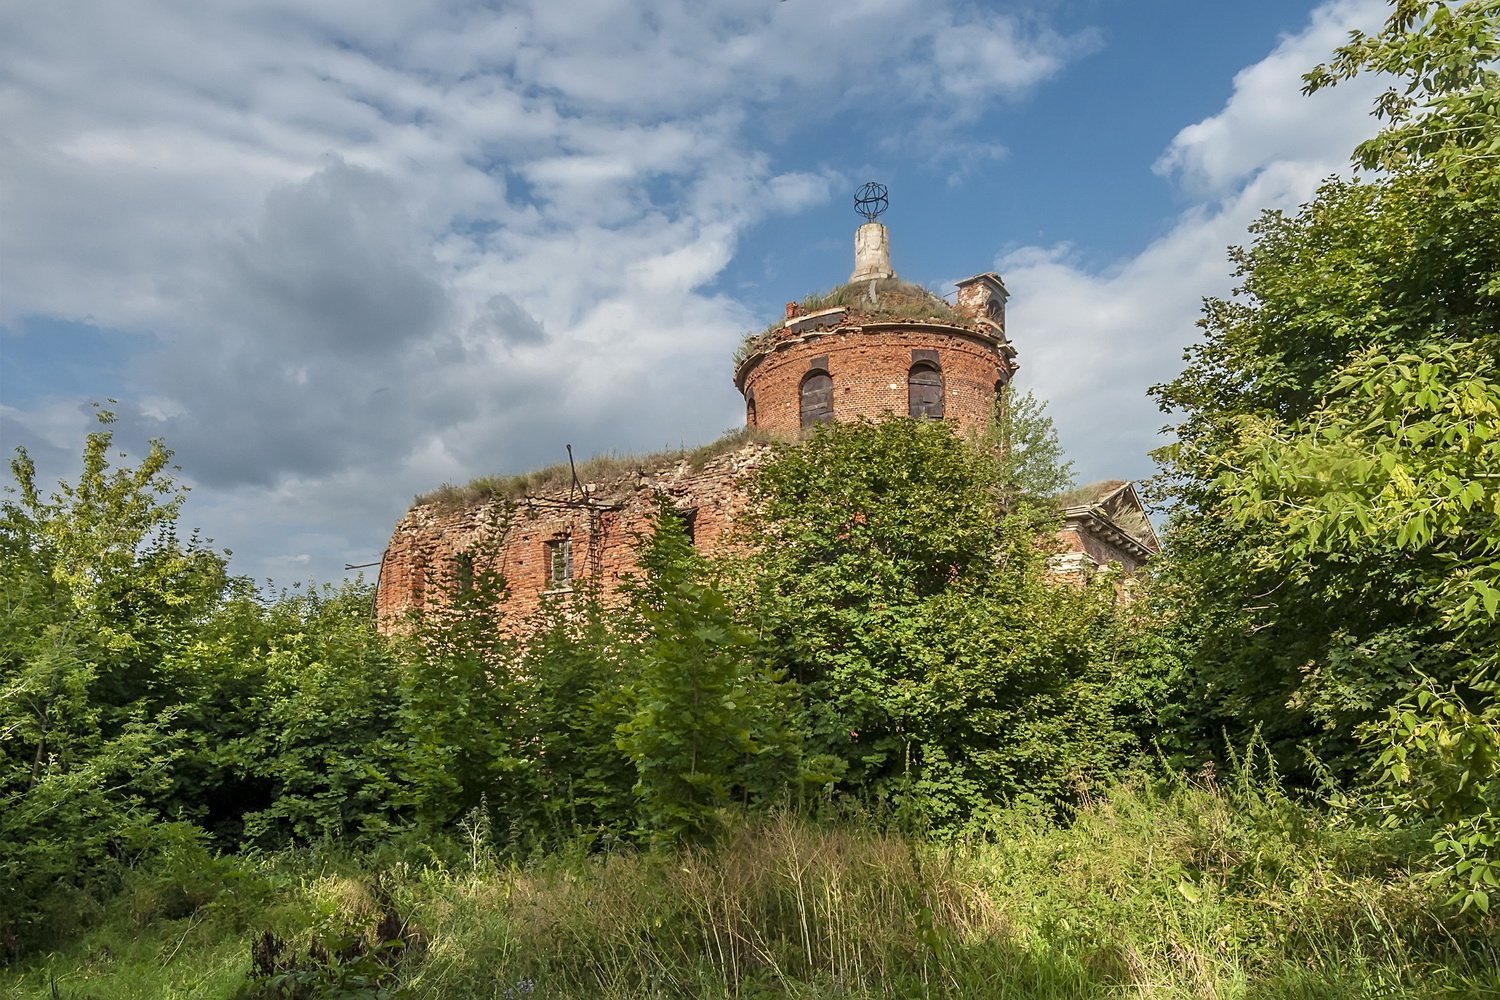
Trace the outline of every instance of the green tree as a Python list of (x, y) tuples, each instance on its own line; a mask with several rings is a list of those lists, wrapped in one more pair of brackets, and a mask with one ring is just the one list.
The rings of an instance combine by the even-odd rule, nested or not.
[(627, 638), (620, 635), (620, 612), (606, 607), (584, 579), (567, 598), (542, 605), (543, 624), (525, 643), (520, 664), (522, 708), (514, 723), (518, 738), (515, 770), (490, 796), (498, 827), (522, 850), (580, 839), (594, 843), (628, 837), (636, 827), (635, 767), (616, 742), (618, 729), (630, 719), (629, 679), (636, 661)]
[(1448, 3), (1438, 0), (1391, 0), (1393, 11), (1380, 32), (1371, 35), (1355, 30), (1348, 44), (1339, 48), (1333, 59), (1304, 75), (1305, 93), (1312, 93), (1364, 73), (1380, 73), (1395, 81), (1376, 101), (1373, 115), (1386, 123), (1378, 133), (1355, 148), (1354, 161), (1365, 169), (1381, 169), (1398, 175), (1419, 171), (1433, 188), (1486, 186), (1491, 182), (1496, 155), (1495, 136), (1500, 133), (1500, 75), (1495, 68), (1500, 56), (1500, 2), (1483, 0)]
[(1376, 102), (1385, 127), (1355, 152), (1358, 164), (1388, 171), (1369, 181), (1327, 184), (1295, 217), (1267, 216), (1256, 230), (1256, 246), (1237, 255), (1245, 281), (1237, 301), (1208, 303), (1206, 333), (1181, 378), (1157, 390), (1163, 405), (1185, 412), (1178, 443), (1162, 455), (1182, 505), (1169, 537), (1204, 629), (1196, 663), (1203, 699), (1222, 721), (1238, 716), (1285, 742), (1313, 736), (1316, 748), (1362, 766), (1378, 751), (1357, 744), (1384, 723), (1391, 738), (1378, 759), (1406, 814), (1439, 823), (1435, 843), (1467, 886), (1459, 896), (1483, 907), (1496, 871), (1495, 641), (1500, 595), (1500, 429), (1500, 73), (1500, 5), (1491, 0), (1452, 4), (1399, 0), (1381, 33), (1356, 36), (1306, 79), (1311, 91), (1368, 70), (1393, 74), (1400, 82)]
[(1406, 675), (1398, 693), (1383, 704), (1389, 742), (1379, 761), (1405, 817), (1435, 819), (1440, 825), (1434, 842), (1466, 886), (1462, 897), (1488, 909), (1488, 890), (1500, 884), (1500, 705), (1494, 696), (1500, 676), (1500, 424), (1500, 369), (1494, 352), (1500, 343), (1435, 344), (1392, 356), (1372, 351), (1348, 365), (1326, 400), (1302, 421), (1245, 423), (1229, 508), (1236, 524), (1279, 526), (1285, 540), (1279, 552), (1265, 554), (1266, 565), (1294, 574), (1307, 564), (1335, 557), (1355, 566), (1382, 559), (1402, 564), (1404, 588), (1391, 599), (1432, 619), (1431, 635), (1441, 635), (1448, 672)]
[(136, 468), (110, 468), (112, 414), (100, 412), (101, 428), (86, 438), (80, 477), (45, 496), (36, 482), (35, 466), (23, 449), (10, 464), (15, 481), (0, 509), (0, 885), (7, 904), (0, 912), (0, 951), (33, 945), (118, 878), (120, 845), (158, 816), (184, 743), (176, 720), (184, 680), (165, 664), (214, 610), (227, 583), (224, 560), (195, 538), (181, 541), (175, 527), (184, 492), (170, 474), (170, 453), (157, 441)]
[(749, 526), (754, 580), (745, 619), (756, 628), (765, 662), (787, 670), (801, 684), (810, 732), (808, 750), (843, 762), (845, 788), (907, 810), (929, 824), (951, 828), (1005, 798), (1021, 794), (1062, 795), (1071, 781), (1099, 771), (1123, 749), (1121, 735), (1108, 716), (1108, 682), (1091, 655), (1090, 620), (1099, 610), (1099, 593), (1044, 583), (1045, 551), (1037, 542), (1057, 523), (1046, 502), (1013, 488), (995, 451), (967, 444), (942, 423), (898, 419), (823, 427), (800, 446), (783, 448), (754, 478)]
[[(402, 646), (402, 729), (408, 740), (408, 758), (412, 763), (414, 805), (419, 822), (431, 829), (446, 829), (488, 801), (496, 783), (521, 771), (526, 752), (518, 749), (519, 732), (514, 728), (522, 695), (519, 668), (520, 653), (513, 624), (506, 620), (507, 584), (498, 569), (494, 548), (461, 553), (445, 581), (455, 589), (450, 602), (430, 608), (415, 620)], [(497, 547), (505, 536), (512, 511), (503, 506), (494, 508), (484, 537)]]
[(980, 440), (980, 446), (992, 451), (998, 462), (998, 484), (1002, 510), (1020, 503), (1029, 503), (1047, 509), (1049, 500), (1073, 487), (1072, 463), (1066, 459), (1052, 420), (1045, 412), (1046, 403), (1030, 391), (1017, 393), (1013, 386), (1006, 385), (997, 401), (997, 418), (993, 428)]
[(262, 848), (323, 842), (370, 845), (410, 822), (413, 791), (407, 740), (402, 728), (402, 687), (399, 661), (389, 643), (376, 632), (370, 611), (373, 595), (369, 586), (348, 585), (283, 595), (263, 608), (258, 622), (236, 617), (235, 623), (258, 641), (238, 657), (254, 671), (255, 683), (241, 708), (221, 730), (227, 738), (214, 755), (220, 781), (242, 795), (237, 817), (243, 843)]
[(1450, 213), (1417, 176), (1372, 182), (1331, 181), (1295, 216), (1268, 212), (1252, 230), (1257, 242), (1232, 254), (1243, 282), (1234, 301), (1209, 300), (1202, 323), (1207, 337), (1189, 351), (1189, 363), (1178, 379), (1154, 390), (1164, 408), (1182, 414), (1174, 444), (1158, 453), (1176, 507), (1167, 532), (1168, 569), (1196, 626), (1191, 703), (1203, 707), (1195, 724), (1207, 746), (1217, 744), (1224, 729), (1238, 742), (1258, 727), (1292, 769), (1301, 765), (1302, 745), (1346, 769), (1363, 766), (1357, 731), (1407, 691), (1417, 673), (1451, 680), (1462, 667), (1442, 617), (1432, 606), (1406, 600), (1425, 555), (1366, 546), (1356, 550), (1333, 547), (1289, 562), (1284, 525), (1275, 518), (1247, 519), (1236, 515), (1237, 496), (1250, 486), (1243, 451), (1258, 430), (1315, 421), (1320, 402), (1338, 391), (1347, 367), (1367, 351), (1397, 351), (1432, 335), (1461, 342), (1492, 322), (1467, 265), (1455, 259), (1495, 245), (1494, 227), (1468, 212)]
[[(1500, 255), (1500, 203), (1495, 192), (1495, 74), (1485, 61), (1495, 53), (1495, 4), (1410, 3), (1402, 0), (1381, 35), (1355, 37), (1330, 64), (1308, 74), (1308, 89), (1326, 86), (1365, 68), (1399, 74), (1406, 86), (1383, 95), (1377, 108), (1389, 124), (1356, 153), (1359, 163), (1393, 170), (1365, 181), (1330, 181), (1296, 214), (1267, 213), (1253, 229), (1254, 245), (1231, 253), (1243, 281), (1234, 300), (1209, 300), (1202, 324), (1208, 336), (1190, 350), (1183, 375), (1154, 391), (1165, 409), (1181, 414), (1176, 443), (1159, 453), (1178, 507), (1167, 543), (1203, 637), (1195, 656), (1200, 727), (1209, 739), (1221, 726), (1241, 733), (1256, 726), (1294, 762), (1292, 747), (1307, 741), (1326, 758), (1355, 769), (1368, 760), (1357, 735), (1424, 676), (1453, 684), (1468, 674), (1468, 656), (1448, 614), (1427, 599), (1425, 581), (1444, 572), (1440, 553), (1377, 528), (1358, 546), (1324, 531), (1317, 550), (1286, 543), (1291, 521), (1256, 503), (1260, 473), (1249, 467), (1269, 439), (1329, 444), (1356, 419), (1418, 399), (1375, 401), (1355, 390), (1402, 355), (1440, 362), (1444, 352), (1458, 351), (1468, 367), (1493, 354)], [(1280, 453), (1284, 473), (1333, 483), (1333, 472), (1290, 464), (1333, 456)], [(1398, 440), (1367, 434), (1335, 447), (1363, 448), (1369, 458)], [(1337, 487), (1324, 498), (1325, 507), (1349, 500)], [(1355, 467), (1338, 459), (1343, 476)]]
[(670, 842), (699, 837), (713, 829), (718, 811), (734, 802), (766, 801), (789, 789), (799, 779), (800, 735), (795, 726), (795, 694), (779, 673), (762, 668), (753, 658), (754, 637), (739, 625), (722, 591), (709, 578), (708, 566), (695, 551), (681, 519), (664, 504), (641, 556), (642, 575), (632, 586), (628, 627), (633, 639), (628, 696), (631, 715), (618, 729), (618, 744), (635, 768), (639, 826), (652, 839)]

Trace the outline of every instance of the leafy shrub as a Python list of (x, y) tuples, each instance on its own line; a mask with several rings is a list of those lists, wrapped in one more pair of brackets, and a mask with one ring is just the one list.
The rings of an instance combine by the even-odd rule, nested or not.
[(755, 474), (748, 534), (756, 552), (743, 571), (744, 619), (756, 629), (762, 661), (799, 681), (809, 728), (808, 749), (841, 762), (843, 790), (901, 808), (918, 825), (952, 831), (1010, 798), (1027, 794), (1054, 801), (1066, 797), (1075, 783), (1104, 776), (1132, 741), (1112, 719), (1111, 666), (1098, 655), (1096, 624), (1116, 606), (1112, 587), (1075, 589), (1048, 584), (1037, 536), (1056, 521), (1047, 504), (1018, 487), (1017, 468), (960, 439), (944, 423), (898, 419), (822, 427), (799, 447), (785, 447)]

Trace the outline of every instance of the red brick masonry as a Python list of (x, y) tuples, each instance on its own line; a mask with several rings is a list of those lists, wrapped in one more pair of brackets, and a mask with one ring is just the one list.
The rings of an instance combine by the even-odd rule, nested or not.
[[(709, 554), (735, 546), (733, 524), (747, 503), (745, 477), (769, 453), (769, 445), (753, 444), (694, 467), (684, 461), (638, 470), (612, 481), (585, 484), (582, 491), (445, 506), (438, 502), (416, 504), (397, 526), (381, 564), (376, 600), (377, 619), (384, 630), (399, 629), (410, 613), (448, 603), (476, 570), (498, 570), (508, 582), (510, 619), (521, 630), (550, 592), (563, 596), (586, 583), (595, 584), (607, 601), (617, 596), (621, 580), (637, 568), (638, 539), (648, 531), (662, 497), (688, 520), (696, 547)], [(984, 274), (960, 282), (956, 310), (933, 298), (933, 310), (950, 318), (909, 319), (841, 306), (800, 315), (797, 304), (788, 304), (787, 317), (740, 365), (734, 380), (746, 397), (747, 424), (778, 436), (796, 438), (801, 430), (802, 383), (813, 372), (831, 379), (832, 420), (874, 419), (908, 412), (908, 377), (916, 366), (932, 366), (941, 376), (942, 417), (964, 434), (982, 431), (994, 421), (997, 395), (1018, 369), (1004, 329), (1007, 292), (998, 275)], [(1131, 572), (1159, 549), (1138, 499), (1129, 484), (1115, 483), (1068, 506), (1055, 572), (1072, 577), (1113, 560)], [(915, 289), (918, 310), (930, 293)]]
[[(704, 552), (723, 551), (733, 544), (729, 533), (747, 501), (742, 480), (770, 452), (767, 445), (751, 444), (695, 468), (685, 462), (639, 470), (611, 482), (587, 484), (587, 495), (556, 494), (513, 500), (488, 500), (458, 509), (445, 509), (433, 503), (415, 505), (398, 524), (382, 561), (376, 596), (377, 619), (384, 630), (397, 629), (409, 612), (449, 602), (461, 583), (463, 560), (471, 560), (476, 569), (498, 570), (508, 582), (511, 619), (519, 624), (532, 616), (548, 592), (563, 594), (586, 582), (596, 583), (607, 600), (615, 596), (622, 578), (637, 568), (637, 540), (650, 530), (661, 497), (688, 519), (695, 545)], [(572, 582), (555, 587), (550, 547), (565, 540), (570, 543)]]
[(944, 417), (966, 433), (983, 429), (994, 421), (996, 393), (1010, 378), (1012, 369), (996, 337), (955, 326), (901, 322), (872, 322), (781, 336), (769, 351), (750, 358), (741, 370), (739, 382), (747, 401), (754, 400), (754, 428), (792, 437), (800, 431), (801, 382), (810, 372), (823, 370), (832, 378), (834, 420), (873, 419), (908, 412), (908, 373), (918, 361), (936, 365), (942, 377)]

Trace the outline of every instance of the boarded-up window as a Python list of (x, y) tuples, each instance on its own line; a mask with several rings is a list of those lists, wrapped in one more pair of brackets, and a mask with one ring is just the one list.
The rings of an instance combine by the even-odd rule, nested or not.
[(546, 543), (546, 548), (548, 579), (548, 589), (564, 589), (570, 587), (573, 574), (573, 566), (571, 550), (571, 538), (559, 538)]
[(832, 389), (831, 377), (824, 371), (812, 371), (804, 378), (801, 385), (800, 400), (800, 426), (804, 429), (817, 423), (830, 422), (833, 418)]
[(908, 397), (909, 415), (913, 417), (926, 417), (934, 419), (942, 419), (944, 412), (943, 387), (941, 374), (935, 365), (928, 362), (919, 362), (910, 369), (908, 379)]

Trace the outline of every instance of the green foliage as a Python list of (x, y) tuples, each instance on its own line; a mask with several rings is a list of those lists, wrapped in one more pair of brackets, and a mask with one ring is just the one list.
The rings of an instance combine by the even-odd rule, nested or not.
[(117, 852), (125, 868), (121, 893), (110, 905), (124, 910), (132, 925), (141, 929), (163, 921), (218, 919), (236, 928), (271, 903), (274, 894), (253, 863), (242, 856), (214, 852), (204, 831), (189, 822), (167, 822), (142, 828), (137, 835), (120, 843)]
[(0, 914), (0, 954), (26, 948), (86, 916), (91, 900), (118, 882), (115, 846), (157, 816), (152, 803), (169, 783), (168, 772), (182, 749), (173, 724), (181, 679), (162, 668), (169, 652), (183, 644), (216, 604), (226, 580), (223, 560), (194, 539), (180, 541), (174, 522), (183, 497), (167, 470), (171, 454), (157, 442), (137, 468), (110, 468), (112, 414), (103, 412), (100, 429), (87, 437), (79, 480), (44, 497), (28, 454), (20, 450), (11, 465), (16, 484), (0, 506), (0, 741), (0, 893), (8, 902)]
[(655, 528), (640, 557), (645, 576), (632, 587), (630, 627), (635, 637), (627, 693), (630, 715), (619, 727), (617, 743), (635, 768), (640, 827), (652, 838), (669, 843), (699, 837), (712, 830), (718, 811), (735, 799), (764, 801), (781, 793), (797, 775), (800, 735), (789, 723), (796, 697), (778, 673), (760, 670), (751, 658), (755, 639), (737, 624), (725, 596), (707, 577), (707, 567), (694, 550), (681, 519), (664, 505), (658, 513)]
[(185, 830), (211, 832), (218, 847), (273, 846), (339, 837), (367, 841), (408, 823), (414, 799), (399, 663), (370, 620), (370, 589), (359, 585), (263, 601), (246, 581), (228, 578), (224, 560), (195, 538), (182, 542), (176, 524), (184, 494), (169, 471), (170, 453), (157, 442), (137, 467), (110, 468), (109, 413), (102, 429), (88, 436), (79, 480), (44, 498), (24, 451), (11, 463), (16, 483), (0, 510), (0, 889), (8, 903), (0, 913), (0, 953), (20, 952), (86, 924), (128, 873), (128, 860), (166, 852)]
[(1496, 500), (1500, 406), (1500, 81), (1492, 63), (1500, 47), (1500, 6), (1490, 0), (1451, 4), (1400, 0), (1382, 33), (1360, 35), (1307, 77), (1309, 91), (1371, 69), (1404, 81), (1376, 104), (1386, 126), (1355, 153), (1358, 163), (1390, 172), (1370, 182), (1328, 184), (1293, 218), (1269, 214), (1256, 229), (1256, 246), (1236, 254), (1245, 281), (1235, 302), (1210, 302), (1205, 314), (1208, 341), (1192, 350), (1183, 376), (1156, 391), (1164, 406), (1186, 412), (1177, 444), (1162, 454), (1182, 505), (1169, 541), (1203, 638), (1193, 662), (1210, 722), (1236, 720), (1258, 725), (1279, 746), (1302, 742), (1352, 773), (1376, 763), (1407, 821), (1436, 824), (1438, 853), (1461, 880), (1465, 905), (1481, 906), (1495, 863), (1492, 767), (1483, 757), (1492, 740), (1500, 587), (1500, 504)]
[(1420, 171), (1438, 188), (1490, 182), (1500, 150), (1494, 140), (1500, 133), (1500, 72), (1495, 68), (1500, 55), (1500, 4), (1493, 0), (1467, 0), (1458, 4), (1429, 0), (1393, 0), (1394, 11), (1381, 32), (1372, 36), (1356, 30), (1330, 63), (1319, 66), (1304, 76), (1304, 92), (1311, 93), (1366, 72), (1382, 73), (1405, 84), (1388, 88), (1376, 101), (1374, 114), (1387, 123), (1375, 137), (1358, 145), (1354, 158), (1361, 167), (1396, 172)]
[(266, 608), (260, 624), (263, 640), (252, 653), (261, 676), (245, 707), (239, 733), (226, 741), (216, 757), (221, 768), (243, 789), (259, 789), (265, 802), (242, 803), (243, 843), (265, 848), (332, 840), (358, 844), (376, 841), (403, 824), (408, 799), (407, 749), (401, 728), (402, 690), (398, 661), (371, 623), (369, 587), (346, 585), (340, 588), (283, 597)]
[[(1184, 414), (1175, 444), (1159, 453), (1177, 508), (1166, 545), (1201, 642), (1192, 658), (1203, 714), (1197, 723), (1212, 744), (1219, 728), (1259, 727), (1292, 764), (1303, 742), (1350, 774), (1369, 759), (1358, 747), (1358, 727), (1373, 723), (1424, 674), (1448, 685), (1463, 679), (1467, 657), (1441, 607), (1409, 597), (1428, 594), (1445, 558), (1431, 547), (1413, 546), (1391, 519), (1356, 545), (1348, 532), (1329, 533), (1318, 511), (1357, 529), (1371, 507), (1350, 502), (1363, 489), (1372, 501), (1394, 476), (1413, 472), (1404, 449), (1419, 443), (1423, 462), (1439, 462), (1446, 434), (1481, 415), (1430, 395), (1444, 378), (1484, 395), (1498, 313), (1490, 284), (1500, 272), (1500, 201), (1435, 190), (1422, 175), (1401, 175), (1373, 183), (1329, 182), (1296, 216), (1268, 215), (1255, 227), (1256, 245), (1234, 254), (1244, 281), (1236, 301), (1209, 301), (1203, 322), (1208, 338), (1189, 351), (1189, 364), (1179, 378), (1154, 390), (1164, 407)], [(1447, 472), (1485, 473), (1482, 439), (1469, 437)], [(1300, 526), (1316, 533), (1310, 546), (1287, 536)], [(1450, 491), (1434, 479), (1441, 492), (1423, 495), (1441, 501)]]
[[(1004, 799), (1025, 793), (1054, 799), (1117, 759), (1128, 741), (1110, 719), (1109, 675), (1093, 654), (1091, 624), (1113, 601), (1109, 587), (1076, 590), (1043, 583), (1045, 553), (1036, 543), (1037, 532), (1052, 523), (1044, 506), (1029, 498), (994, 455), (965, 443), (942, 423), (902, 420), (823, 427), (800, 447), (783, 449), (752, 483), (751, 537), (757, 551), (746, 620), (755, 626), (765, 661), (787, 670), (801, 684), (809, 728), (808, 750), (842, 762), (843, 788), (895, 806), (915, 822), (952, 830)], [(1011, 501), (1003, 519), (996, 501), (1007, 489)]]
[(369, 933), (355, 927), (315, 937), (304, 952), (298, 952), (270, 931), (265, 931), (251, 947), (252, 961), (248, 982), (235, 993), (235, 1000), (393, 1000), (408, 995), (400, 986), (401, 965), (414, 953), (403, 922), (388, 903), (379, 922)]
[(515, 755), (515, 768), (493, 787), (488, 798), (505, 841), (524, 854), (570, 842), (605, 844), (624, 838), (635, 826), (634, 767), (616, 745), (616, 732), (628, 718), (632, 706), (625, 688), (633, 658), (616, 632), (615, 618), (593, 593), (577, 584), (567, 604), (558, 601), (544, 606), (545, 627), (530, 637), (522, 650), (518, 671), (522, 684), (522, 706), (511, 723), (515, 745), (529, 752)]
[(293, 852), (266, 859), (261, 875), (274, 889), (274, 902), (251, 911), (248, 930), (207, 914), (140, 925), (122, 899), (96, 931), (46, 960), (0, 973), (0, 993), (23, 1000), (47, 1000), (53, 979), (64, 996), (143, 1000), (227, 1000), (246, 980), (246, 955), (263, 925), (296, 947), (298, 967), (312, 980), (311, 943), (323, 940), (329, 959), (356, 935), (374, 945), (383, 906), (374, 887), (385, 887), (414, 945), (396, 970), (401, 991), (413, 1000), (477, 998), (802, 997), (935, 997), (1100, 998), (1125, 996), (1323, 998), (1485, 996), (1500, 985), (1493, 917), (1445, 912), (1441, 893), (1407, 872), (1421, 843), (1400, 832), (1361, 825), (1282, 793), (1261, 765), (1245, 761), (1225, 775), (1173, 775), (1159, 785), (1137, 780), (1100, 790), (1062, 826), (1029, 809), (993, 816), (993, 839), (941, 844), (882, 831), (862, 814), (830, 827), (782, 812), (733, 823), (711, 844), (642, 853), (564, 851), (527, 865), (480, 869), (404, 865), (380, 875), (321, 853)]
[[(507, 727), (521, 713), (516, 644), (504, 619), (505, 582), (489, 551), (470, 552), (466, 578), (450, 603), (433, 609), (416, 621), (416, 630), (404, 647), (400, 725), (408, 740), (407, 754), (413, 770), (415, 816), (428, 829), (446, 829), (475, 808), (501, 777), (516, 770), (515, 744)], [(490, 514), (495, 520), (482, 537), (503, 539), (510, 514), (509, 506), (498, 506)]]
[(1267, 566), (1294, 571), (1322, 553), (1334, 552), (1347, 561), (1372, 557), (1404, 562), (1407, 585), (1396, 599), (1436, 614), (1462, 654), (1462, 679), (1468, 687), (1495, 679), (1500, 595), (1500, 452), (1500, 371), (1495, 354), (1496, 343), (1425, 344), (1415, 353), (1367, 353), (1344, 367), (1326, 399), (1305, 419), (1284, 424), (1247, 418), (1228, 497), (1230, 517), (1239, 524), (1273, 523), (1287, 538), (1279, 553), (1259, 553)]
[(1047, 509), (1050, 500), (1070, 489), (1073, 484), (1072, 463), (1066, 459), (1051, 418), (1045, 413), (1046, 403), (1029, 390), (1018, 394), (1011, 385), (1006, 385), (996, 402), (997, 418), (993, 429), (980, 441), (979, 446), (993, 452), (999, 464), (1000, 497), (1002, 510), (1008, 510), (1022, 502)]
[(783, 447), (752, 483), (751, 493), (756, 509), (752, 526), (771, 575), (797, 586), (792, 573), (778, 573), (780, 559), (790, 559), (813, 582), (826, 582), (838, 589), (887, 588), (925, 597), (941, 592), (952, 583), (982, 585), (996, 573), (993, 557), (999, 528), (993, 497), (1001, 474), (994, 458), (970, 448), (940, 422), (896, 419), (877, 423), (823, 425), (800, 447)]
[(1390, 711), (1386, 748), (1378, 760), (1394, 807), (1390, 821), (1435, 825), (1432, 841), (1435, 856), (1440, 860), (1439, 881), (1452, 883), (1456, 890), (1447, 902), (1489, 913), (1491, 895), (1500, 890), (1500, 709), (1491, 701), (1480, 714), (1469, 709), (1460, 701), (1424, 689)]

